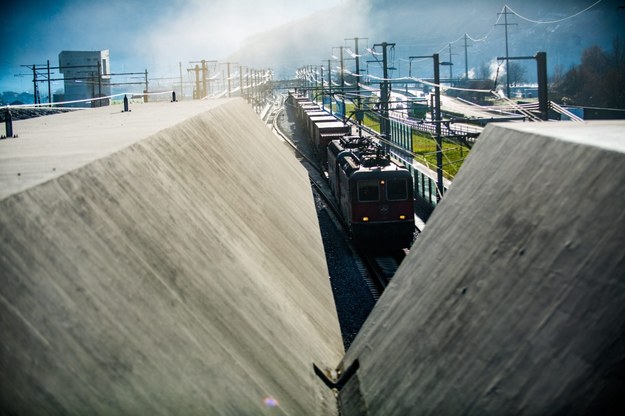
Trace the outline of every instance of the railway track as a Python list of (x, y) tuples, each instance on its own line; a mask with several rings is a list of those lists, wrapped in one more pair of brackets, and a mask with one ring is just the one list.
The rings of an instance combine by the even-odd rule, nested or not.
[[(372, 254), (360, 249), (350, 241), (350, 248), (359, 265), (359, 269), (369, 288), (373, 297), (376, 301), (387, 286), (406, 254), (406, 250), (398, 250), (384, 255)], [(332, 213), (334, 222), (339, 224), (345, 234), (349, 235), (348, 226), (341, 214), (339, 207), (329, 189), (325, 173), (318, 162), (317, 158), (311, 155), (304, 149), (300, 148), (288, 135), (283, 132), (278, 123), (279, 115), (285, 111), (284, 106), (276, 111), (271, 124), (273, 131), (294, 150), (309, 172), (309, 177), (312, 188)]]

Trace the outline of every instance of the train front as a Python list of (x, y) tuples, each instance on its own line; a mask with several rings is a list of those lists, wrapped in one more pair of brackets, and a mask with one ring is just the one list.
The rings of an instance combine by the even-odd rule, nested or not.
[(358, 170), (353, 172), (349, 178), (350, 186), (350, 203), (349, 222), (352, 235), (356, 243), (365, 248), (377, 251), (387, 251), (410, 247), (414, 238), (415, 227), (412, 178), (409, 171), (392, 163), (382, 166), (364, 163)]

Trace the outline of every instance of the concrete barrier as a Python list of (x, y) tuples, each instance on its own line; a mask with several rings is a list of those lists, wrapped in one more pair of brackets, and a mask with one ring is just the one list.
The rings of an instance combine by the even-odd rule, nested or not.
[(489, 124), (456, 179), (351, 346), (341, 366), (348, 369), (358, 361), (358, 369), (339, 394), (343, 415), (361, 414), (378, 415), (401, 414), (622, 414), (625, 410), (625, 191), (625, 126), (624, 122), (581, 123)]
[(208, 104), (204, 102), (156, 103), (137, 106), (123, 114), (110, 107), (25, 121), (13, 145), (23, 149), (0, 148), (5, 163), (2, 173), (4, 193), (0, 202), (0, 405), (2, 414), (266, 414), (336, 414), (335, 395), (314, 375), (313, 366), (334, 368), (344, 353), (313, 202), (306, 171), (240, 98)]

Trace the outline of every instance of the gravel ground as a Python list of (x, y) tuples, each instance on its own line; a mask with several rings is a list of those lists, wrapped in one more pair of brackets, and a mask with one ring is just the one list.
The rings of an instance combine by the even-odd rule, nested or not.
[(355, 257), (349, 245), (349, 241), (342, 230), (338, 229), (324, 203), (316, 196), (316, 204), (322, 238), (336, 307), (344, 344), (346, 351), (354, 339), (376, 302), (369, 288), (361, 274), (358, 261)]
[(5, 122), (6, 114), (9, 109), (11, 113), (11, 118), (14, 120), (18, 120), (31, 118), (71, 111), (77, 111), (74, 109), (63, 108), (57, 107), (40, 107), (22, 108), (0, 107), (0, 122)]

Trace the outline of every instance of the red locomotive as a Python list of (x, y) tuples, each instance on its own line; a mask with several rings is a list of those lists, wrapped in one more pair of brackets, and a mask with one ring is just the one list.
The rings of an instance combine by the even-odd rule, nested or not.
[(409, 248), (413, 241), (415, 229), (412, 176), (407, 169), (394, 163), (381, 147), (367, 139), (346, 136), (342, 139), (332, 141), (327, 148), (328, 174), (331, 189), (340, 206), (341, 212), (356, 243), (365, 248), (372, 248), (378, 251), (402, 248)]
[(351, 236), (359, 246), (379, 251), (409, 248), (413, 241), (415, 231), (413, 178), (408, 169), (394, 162), (378, 143), (369, 138), (350, 136), (350, 127), (328, 113), (323, 117), (320, 107), (302, 97), (291, 96), (291, 103), (297, 107), (298, 119), (306, 129), (312, 144), (323, 166), (327, 166), (330, 187), (340, 207), (341, 213), (348, 226)]

